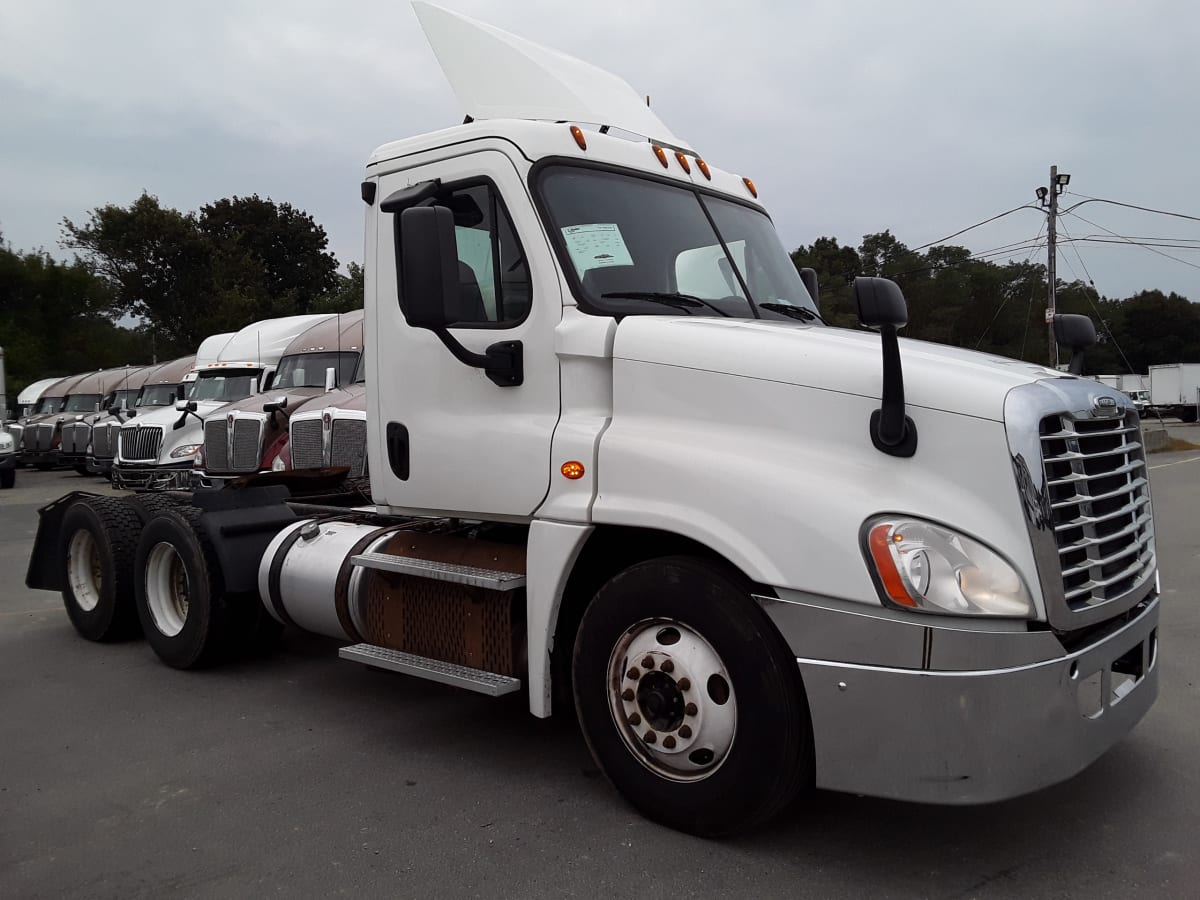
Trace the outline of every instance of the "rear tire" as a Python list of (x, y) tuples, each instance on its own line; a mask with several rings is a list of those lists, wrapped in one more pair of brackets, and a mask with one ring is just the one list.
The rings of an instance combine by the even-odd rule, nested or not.
[(136, 552), (136, 607), (147, 641), (165, 663), (177, 669), (199, 668), (216, 662), (226, 654), (230, 636), (231, 618), (220, 567), (215, 551), (198, 524), (199, 513), (190, 507), (160, 511), (145, 525)]
[(0, 471), (0, 489), (12, 489), (15, 485), (15, 469), (9, 469)]
[(74, 503), (63, 516), (60, 557), (64, 574), (62, 595), (68, 616), (79, 635), (91, 641), (112, 641), (134, 636), (139, 632), (138, 619), (134, 603), (135, 557), (142, 522), (133, 509), (118, 498), (91, 498)]
[(574, 644), (573, 677), (576, 707), (583, 733), (595, 760), (615, 786), (643, 815), (676, 829), (704, 836), (729, 834), (762, 823), (783, 809), (813, 777), (812, 737), (807, 705), (795, 658), (751, 594), (751, 585), (729, 568), (698, 558), (675, 556), (638, 563), (606, 582), (586, 609)]

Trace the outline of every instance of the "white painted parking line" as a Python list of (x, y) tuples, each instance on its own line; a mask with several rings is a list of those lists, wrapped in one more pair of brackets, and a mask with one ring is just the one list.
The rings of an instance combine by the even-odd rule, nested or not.
[(1200, 455), (1186, 459), (1148, 467), (1152, 470), (1193, 462), (1200, 460)]

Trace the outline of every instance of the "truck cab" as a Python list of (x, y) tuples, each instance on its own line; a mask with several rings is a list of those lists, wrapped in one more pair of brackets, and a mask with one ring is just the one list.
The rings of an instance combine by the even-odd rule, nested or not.
[[(33, 414), (24, 421), (21, 437), (20, 459), (22, 463), (41, 468), (51, 468), (57, 464), (62, 434), (62, 427), (66, 420), (66, 402), (78, 383), (89, 377), (93, 373), (83, 373), (58, 380), (41, 395)], [(75, 405), (86, 406), (86, 401), (80, 401)]]
[(85, 463), (88, 473), (110, 475), (117, 449), (119, 429), (124, 422), (156, 409), (171, 407), (184, 396), (184, 378), (193, 371), (195, 356), (190, 356), (143, 368), (130, 374), (120, 389), (114, 393), (106, 415), (98, 419), (93, 426)]

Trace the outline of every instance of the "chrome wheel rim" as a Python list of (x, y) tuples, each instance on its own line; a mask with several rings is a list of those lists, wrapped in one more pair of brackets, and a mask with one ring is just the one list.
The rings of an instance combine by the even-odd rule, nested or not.
[(72, 594), (77, 605), (85, 612), (90, 612), (98, 606), (103, 582), (103, 577), (100, 552), (92, 533), (85, 529), (80, 529), (73, 534), (68, 546), (67, 557), (67, 572)]

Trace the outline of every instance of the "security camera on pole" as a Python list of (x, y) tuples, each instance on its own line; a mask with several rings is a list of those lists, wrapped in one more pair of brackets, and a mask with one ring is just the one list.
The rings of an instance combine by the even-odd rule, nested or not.
[(1047, 238), (1048, 260), (1048, 303), (1045, 320), (1048, 327), (1049, 365), (1053, 368), (1058, 366), (1058, 347), (1054, 331), (1054, 318), (1056, 311), (1056, 240), (1057, 198), (1069, 183), (1071, 175), (1058, 173), (1057, 166), (1051, 166), (1049, 187), (1038, 187), (1035, 192), (1041, 205), (1048, 208)]

